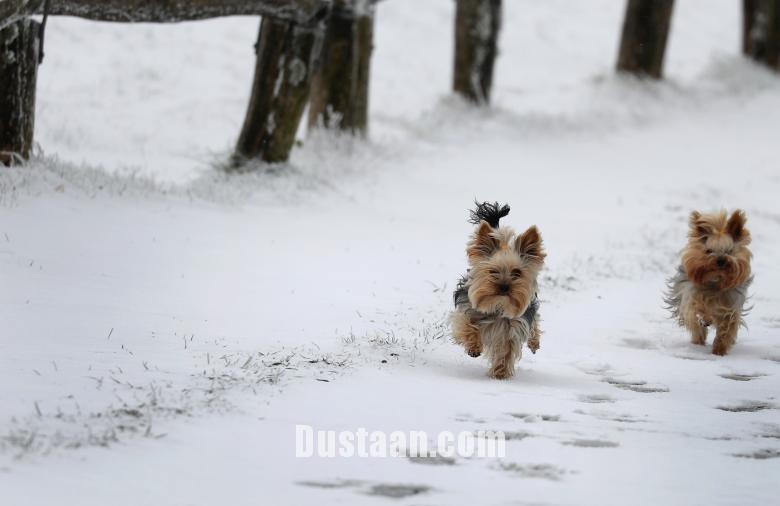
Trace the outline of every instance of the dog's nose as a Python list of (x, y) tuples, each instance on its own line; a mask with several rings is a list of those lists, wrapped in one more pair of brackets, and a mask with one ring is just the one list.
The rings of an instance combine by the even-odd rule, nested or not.
[(727, 262), (726, 258), (721, 256), (722, 257), (718, 257), (716, 263), (719, 268), (721, 268), (725, 267)]
[(501, 284), (498, 286), (498, 290), (499, 294), (504, 295), (508, 294), (509, 292), (509, 288), (510, 288), (508, 284)]

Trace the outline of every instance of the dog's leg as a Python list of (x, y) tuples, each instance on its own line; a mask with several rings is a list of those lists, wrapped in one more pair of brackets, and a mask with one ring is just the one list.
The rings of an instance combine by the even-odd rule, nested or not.
[(496, 343), (496, 349), (491, 351), (494, 357), (489, 374), (492, 377), (496, 379), (506, 379), (511, 378), (514, 374), (514, 365), (521, 353), (521, 349), (517, 346), (517, 342), (511, 339), (503, 339), (500, 344)]
[(708, 334), (708, 327), (712, 321), (704, 318), (695, 304), (683, 304), (680, 308), (680, 323), (690, 332), (691, 338), (691, 343), (697, 345), (705, 345)]
[(530, 331), (526, 325), (515, 322), (507, 322), (501, 329), (501, 333), (494, 338), (490, 338), (490, 346), (491, 368), (489, 372), (490, 376), (497, 379), (506, 379), (514, 376), (514, 370), (515, 362), (521, 358), (523, 344), (528, 338)]
[(542, 333), (540, 328), (538, 319), (534, 318), (531, 330), (531, 335), (527, 343), (528, 347), (533, 354), (537, 352), (540, 347), (540, 338)]
[(736, 340), (738, 330), (741, 322), (741, 318), (739, 314), (733, 314), (723, 319), (718, 322), (716, 338), (713, 343), (712, 354), (723, 356), (727, 354), (730, 349), (734, 344)]
[(686, 319), (685, 324), (691, 335), (691, 340), (692, 344), (701, 345), (705, 345), (708, 334), (708, 323), (698, 318), (693, 318), (691, 319)]
[(453, 314), (451, 322), (452, 322), (453, 337), (455, 342), (463, 346), (470, 357), (479, 357), (482, 352), (482, 341), (480, 335), (478, 326), (472, 323), (469, 318), (465, 313), (458, 311)]

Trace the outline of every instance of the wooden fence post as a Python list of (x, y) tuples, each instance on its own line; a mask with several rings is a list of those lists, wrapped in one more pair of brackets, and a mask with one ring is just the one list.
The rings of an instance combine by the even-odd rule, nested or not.
[(457, 0), (456, 7), (455, 34), (455, 52), (453, 90), (467, 99), (478, 104), (486, 104), (490, 100), (495, 61), (498, 52), (497, 43), (501, 25), (501, 0)]
[(39, 49), (39, 23), (31, 19), (22, 19), (0, 30), (0, 163), (7, 165), (29, 158), (33, 142), (36, 87)]
[(309, 113), (309, 128), (326, 127), (333, 127), (363, 136), (367, 134), (370, 72), (371, 55), (373, 51), (374, 9), (373, 2), (350, 0), (337, 0), (327, 24), (322, 64), (313, 81)]
[(267, 162), (282, 162), (288, 160), (309, 95), (312, 75), (316, 70), (321, 50), (324, 29), (321, 22), (309, 27), (264, 16), (262, 20), (257, 47), (257, 57), (255, 73), (248, 110), (233, 158), (233, 165), (237, 166), (249, 159), (257, 158)]
[(764, 64), (775, 70), (780, 70), (780, 0), (743, 0), (743, 32), (742, 45), (743, 53), (754, 60)]
[(617, 65), (617, 70), (660, 79), (662, 75), (664, 57), (671, 21), (674, 0), (628, 0), (623, 28)]

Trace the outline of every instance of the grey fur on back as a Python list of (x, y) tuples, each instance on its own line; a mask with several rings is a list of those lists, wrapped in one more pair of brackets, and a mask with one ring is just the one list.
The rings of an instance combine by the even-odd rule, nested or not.
[(683, 293), (686, 289), (685, 284), (690, 285), (687, 275), (683, 267), (679, 266), (675, 275), (667, 280), (667, 292), (664, 301), (668, 310), (670, 310), (672, 317), (680, 321), (680, 306), (682, 302)]

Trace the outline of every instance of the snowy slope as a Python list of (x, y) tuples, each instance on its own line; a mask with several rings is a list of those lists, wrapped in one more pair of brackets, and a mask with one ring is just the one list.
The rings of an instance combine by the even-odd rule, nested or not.
[[(779, 454), (780, 276), (774, 261), (780, 234), (775, 132), (780, 124), (780, 79), (738, 57), (739, 5), (732, 1), (677, 1), (665, 83), (643, 83), (611, 74), (624, 2), (507, 1), (494, 107), (477, 111), (448, 96), (453, 2), (393, 0), (380, 5), (372, 87), (372, 139), (367, 143), (316, 135), (295, 151), (290, 165), (258, 174), (222, 176), (210, 165), (228, 152), (243, 118), (258, 20), (237, 18), (167, 27), (96, 24), (60, 18), (51, 21), (39, 91), (38, 140), (44, 153), (27, 168), (0, 173), (0, 473), (2, 504), (444, 504), (769, 504), (778, 492)], [(485, 378), (486, 364), (451, 345), (445, 323), (454, 282), (465, 267), (466, 212), (474, 197), (506, 201), (514, 207), (507, 224), (540, 226), (549, 254), (541, 285), (543, 335), (541, 352), (524, 357), (512, 382)], [(661, 293), (685, 239), (687, 214), (691, 208), (716, 209), (744, 207), (754, 240), (753, 310), (732, 354), (722, 359), (691, 345), (663, 310)], [(407, 459), (295, 459), (294, 425), (309, 424), (320, 430), (503, 430), (512, 436), (505, 459), (456, 459), (453, 465), (427, 465)]]

